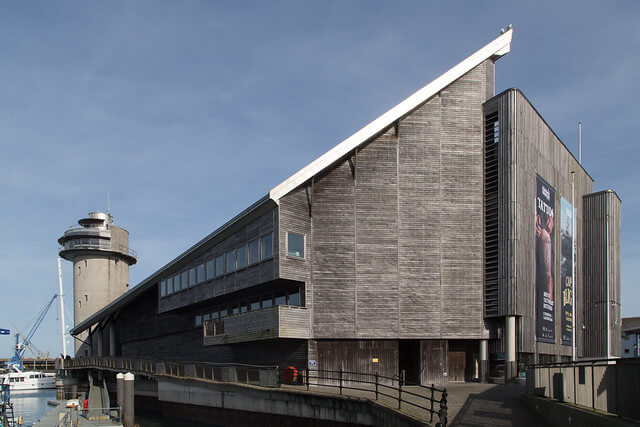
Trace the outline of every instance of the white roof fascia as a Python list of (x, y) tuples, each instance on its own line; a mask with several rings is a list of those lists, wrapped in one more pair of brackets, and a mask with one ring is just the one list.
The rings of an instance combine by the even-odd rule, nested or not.
[(390, 126), (396, 121), (410, 112), (487, 59), (492, 58), (498, 58), (509, 53), (513, 33), (513, 29), (510, 29), (492, 41), (401, 102), (309, 164), (269, 191), (269, 197), (277, 203), (279, 199), (307, 181), (317, 174), (337, 161)]

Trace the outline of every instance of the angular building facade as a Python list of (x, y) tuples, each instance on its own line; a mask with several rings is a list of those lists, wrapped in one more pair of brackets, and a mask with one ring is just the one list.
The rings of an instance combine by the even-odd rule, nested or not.
[(526, 363), (569, 359), (574, 356), (606, 356), (606, 339), (610, 339), (610, 355), (615, 355), (614, 331), (619, 323), (620, 200), (610, 191), (593, 194), (593, 181), (522, 93), (514, 88), (494, 96), (495, 61), (509, 52), (513, 32), (509, 30), (275, 187), (253, 205), (167, 264), (126, 294), (74, 328), (73, 333), (114, 328), (118, 345), (108, 344), (109, 334), (100, 334), (101, 347), (116, 356), (265, 364), (398, 375), (403, 371), (407, 381), (426, 384), (487, 378), (496, 375), (516, 376)]

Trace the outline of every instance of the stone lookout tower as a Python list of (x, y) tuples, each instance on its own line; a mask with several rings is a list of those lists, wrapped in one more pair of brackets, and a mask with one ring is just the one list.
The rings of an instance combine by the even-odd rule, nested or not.
[[(109, 213), (93, 212), (78, 221), (79, 226), (73, 226), (58, 239), (60, 245), (59, 253), (62, 258), (73, 262), (73, 268), (74, 324), (77, 325), (127, 291), (129, 287), (129, 266), (137, 262), (137, 256), (129, 247), (129, 233), (124, 228), (114, 225), (113, 218)], [(82, 341), (75, 341), (75, 348), (76, 357), (84, 353)], [(77, 337), (85, 341), (87, 334), (83, 333)]]

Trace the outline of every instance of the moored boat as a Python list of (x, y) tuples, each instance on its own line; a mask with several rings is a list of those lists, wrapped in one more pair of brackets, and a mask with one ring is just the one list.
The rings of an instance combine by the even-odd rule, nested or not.
[(46, 373), (35, 371), (16, 371), (0, 375), (0, 383), (2, 384), (9, 385), (11, 392), (18, 391), (23, 391), (47, 389), (55, 389), (55, 374), (51, 373)]

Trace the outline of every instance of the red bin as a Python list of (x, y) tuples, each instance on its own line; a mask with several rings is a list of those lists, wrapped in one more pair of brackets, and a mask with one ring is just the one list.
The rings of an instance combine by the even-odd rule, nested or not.
[(286, 383), (293, 384), (297, 383), (298, 377), (298, 371), (295, 367), (291, 366), (289, 366), (283, 370), (283, 381)]

